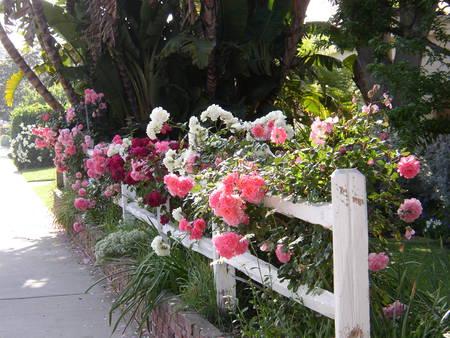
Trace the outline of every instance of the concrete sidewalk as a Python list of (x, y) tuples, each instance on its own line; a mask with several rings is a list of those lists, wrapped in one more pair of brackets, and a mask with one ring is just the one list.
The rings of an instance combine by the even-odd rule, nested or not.
[[(79, 263), (72, 253), (68, 244), (52, 225), (52, 216), (34, 192), (7, 157), (5, 149), (0, 147), (0, 338), (54, 338), (58, 337), (77, 338), (106, 338), (112, 335), (107, 319), (110, 302), (102, 287), (96, 287), (87, 294), (83, 293), (96, 280), (92, 276), (88, 266)], [(134, 337), (132, 333), (123, 334), (118, 333), (112, 337)]]

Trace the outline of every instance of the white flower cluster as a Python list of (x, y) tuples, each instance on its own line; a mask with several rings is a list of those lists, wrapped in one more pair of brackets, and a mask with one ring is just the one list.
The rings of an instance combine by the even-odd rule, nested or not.
[(428, 231), (434, 230), (442, 226), (442, 222), (440, 220), (436, 219), (430, 219), (426, 221), (426, 225), (424, 231), (426, 232), (430, 232)]
[(168, 121), (170, 117), (170, 115), (167, 111), (160, 107), (155, 107), (152, 111), (150, 115), (150, 121), (148, 125), (147, 126), (147, 131), (146, 129), (147, 134), (150, 139), (155, 139), (157, 138), (156, 134), (158, 134), (162, 130), (164, 123)]
[(123, 158), (124, 158), (124, 160), (127, 155), (127, 151), (128, 149), (131, 145), (131, 141), (129, 138), (126, 138), (122, 139), (122, 144), (118, 144), (112, 143), (109, 146), (107, 151), (107, 155), (108, 157), (112, 157), (118, 154)]
[[(34, 125), (25, 125), (22, 123), (19, 125), (21, 129), (20, 133), (13, 139), (12, 138), (10, 146), (11, 148), (11, 156), (18, 162), (23, 164), (32, 162), (32, 159), (30, 157), (30, 149), (37, 149), (33, 141), (34, 137), (32, 133), (32, 129), (37, 127)], [(36, 158), (37, 161), (42, 162), (43, 157), (39, 155)], [(47, 152), (48, 154), (49, 150), (47, 149), (38, 149), (42, 153)]]
[(214, 122), (219, 119), (224, 122), (227, 127), (232, 131), (239, 131), (244, 128), (244, 124), (242, 124), (242, 121), (235, 117), (234, 117), (232, 113), (225, 110), (218, 105), (212, 104), (214, 105), (209, 106), (206, 110), (202, 112), (200, 118), (202, 122), (206, 122), (207, 118)]
[(192, 116), (189, 121), (189, 125), (188, 140), (190, 148), (198, 148), (202, 146), (207, 140), (208, 138), (208, 130), (200, 125), (198, 118), (194, 116)]
[(161, 256), (169, 256), (170, 254), (170, 245), (164, 241), (162, 237), (160, 236), (156, 236), (153, 240), (151, 244), (152, 249), (155, 251), (156, 255)]
[(175, 150), (169, 149), (166, 153), (164, 158), (163, 161), (164, 166), (168, 169), (169, 172), (173, 172), (181, 169), (184, 167), (185, 161), (184, 156), (180, 155), (181, 156), (177, 156), (177, 152)]

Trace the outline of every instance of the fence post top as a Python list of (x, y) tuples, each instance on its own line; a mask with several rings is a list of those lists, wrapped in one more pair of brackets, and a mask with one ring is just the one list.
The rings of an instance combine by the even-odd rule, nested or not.
[(355, 168), (350, 168), (352, 169), (337, 169), (332, 173), (331, 178), (333, 179), (338, 176), (344, 175), (346, 176), (352, 174), (356, 176), (360, 176), (365, 177), (359, 170)]

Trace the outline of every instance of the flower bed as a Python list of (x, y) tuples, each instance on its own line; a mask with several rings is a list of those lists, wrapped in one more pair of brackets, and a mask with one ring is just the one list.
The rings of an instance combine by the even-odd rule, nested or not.
[[(159, 236), (152, 235), (152, 244), (142, 257), (137, 258), (140, 263), (122, 296), (124, 301), (143, 301), (148, 312), (157, 305), (153, 300), (144, 297), (146, 269), (157, 272), (159, 264), (169, 269), (163, 273), (174, 277), (179, 269), (185, 277), (186, 267), (171, 264), (177, 255), (189, 257), (189, 252), (179, 248), (180, 242), (195, 250), (200, 248), (213, 262), (214, 270), (227, 269), (223, 267), (251, 256), (266, 262), (289, 295), (302, 294), (302, 298), (312, 297), (310, 291), (316, 289), (332, 291), (340, 278), (333, 280), (334, 269), (332, 235), (328, 228), (335, 227), (337, 223), (320, 210), (314, 208), (303, 217), (306, 221), (324, 224), (324, 228), (278, 213), (265, 203), (273, 195), (289, 196), (294, 203), (302, 200), (306, 203), (329, 203), (332, 189), (331, 174), (338, 168), (357, 168), (366, 177), (368, 231), (364, 238), (370, 237), (369, 250), (362, 245), (365, 271), (354, 272), (354, 276), (365, 276), (370, 269), (371, 325), (378, 334), (398, 330), (398, 321), (407, 321), (402, 327), (414, 328), (423, 324), (422, 318), (412, 313), (425, 313), (425, 303), (411, 301), (407, 290), (415, 287), (413, 283), (405, 289), (386, 294), (386, 289), (392, 290), (392, 275), (399, 267), (390, 261), (386, 238), (392, 238), (399, 242), (409, 240), (415, 232), (411, 225), (422, 215), (421, 202), (404, 189), (402, 183), (420, 174), (420, 162), (417, 157), (392, 145), (388, 118), (380, 108), (381, 104), (389, 106), (389, 97), (385, 95), (385, 102), (373, 103), (348, 117), (331, 116), (324, 119), (316, 118), (309, 127), (299, 123), (289, 124), (282, 112), (274, 111), (252, 122), (242, 121), (217, 105), (212, 105), (197, 117), (191, 117), (188, 124), (170, 124), (170, 114), (160, 107), (152, 111), (146, 137), (123, 137), (116, 135), (110, 143), (98, 142), (87, 133), (77, 114), (70, 110), (64, 120), (74, 124), (60, 130), (56, 139), (44, 139), (42, 142), (55, 145), (57, 169), (70, 173), (73, 205), (80, 217), (73, 225), (74, 231), (81, 231), (88, 226), (87, 219), (93, 215), (108, 212), (112, 200), (119, 201), (121, 184), (127, 185), (134, 196), (134, 210), (140, 208), (143, 220), (152, 216)], [(366, 207), (365, 194), (353, 194), (352, 185), (341, 185), (336, 193), (349, 197), (348, 204)], [(336, 231), (342, 240), (353, 236), (352, 232)], [(182, 137), (174, 141), (168, 137), (175, 132)], [(166, 231), (168, 222), (175, 225), (177, 230)], [(91, 118), (86, 110), (82, 112), (86, 122)], [(223, 308), (225, 302), (219, 298), (216, 305)], [(442, 324), (431, 329), (441, 333)], [(123, 230), (110, 225), (111, 232)], [(364, 284), (363, 279), (355, 279), (357, 285)], [(156, 282), (166, 283), (166, 275)], [(220, 290), (233, 290), (229, 286)], [(355, 245), (361, 242), (354, 237)], [(255, 269), (254, 275), (262, 275)]]

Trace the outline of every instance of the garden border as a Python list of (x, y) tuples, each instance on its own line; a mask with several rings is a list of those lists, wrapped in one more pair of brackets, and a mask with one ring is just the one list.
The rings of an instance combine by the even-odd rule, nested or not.
[(168, 231), (185, 246), (215, 261), (214, 270), (218, 304), (222, 308), (232, 305), (236, 297), (235, 286), (236, 282), (235, 269), (239, 270), (251, 278), (270, 287), (277, 292), (302, 304), (315, 311), (335, 320), (335, 333), (337, 338), (350, 337), (370, 337), (370, 324), (368, 266), (368, 230), (366, 184), (365, 177), (357, 169), (337, 169), (332, 175), (332, 203), (312, 203), (306, 202), (292, 203), (289, 199), (273, 196), (265, 199), (264, 204), (282, 214), (304, 220), (308, 222), (321, 225), (333, 232), (334, 293), (317, 288), (309, 292), (308, 286), (301, 286), (295, 293), (288, 288), (288, 281), (279, 279), (277, 275), (277, 268), (247, 252), (229, 259), (219, 258), (213, 247), (212, 240), (204, 237), (196, 241), (190, 241), (185, 234), (172, 224), (162, 226), (159, 221), (160, 217), (160, 207), (156, 215), (142, 208), (135, 202), (130, 202), (136, 196), (123, 184), (121, 203), (124, 218), (135, 217), (154, 226), (163, 237), (167, 237)]

